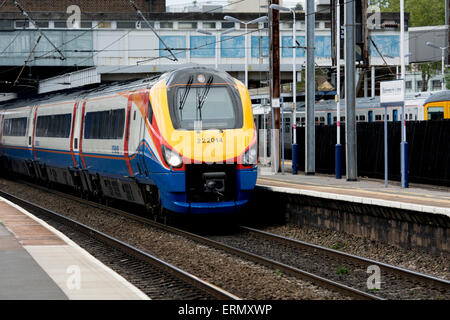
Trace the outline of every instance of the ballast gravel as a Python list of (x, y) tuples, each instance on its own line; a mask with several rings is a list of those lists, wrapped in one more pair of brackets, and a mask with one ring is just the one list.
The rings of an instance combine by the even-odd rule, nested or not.
[(285, 300), (350, 299), (340, 294), (299, 279), (285, 275), (276, 270), (270, 269), (181, 237), (149, 226), (139, 222), (112, 214), (106, 211), (72, 201), (32, 187), (0, 178), (0, 189), (76, 220), (149, 253), (230, 292), (243, 299), (262, 300), (281, 299)]

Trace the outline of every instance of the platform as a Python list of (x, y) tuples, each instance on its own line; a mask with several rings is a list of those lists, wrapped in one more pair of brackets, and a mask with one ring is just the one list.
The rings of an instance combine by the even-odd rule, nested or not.
[(319, 175), (306, 175), (300, 172), (296, 175), (287, 172), (283, 175), (280, 173), (274, 174), (270, 172), (270, 168), (262, 167), (258, 173), (257, 187), (267, 189), (272, 191), (298, 194), (315, 197), (340, 200), (401, 209), (445, 215), (450, 218), (450, 188), (438, 188), (423, 186), (418, 187), (402, 188), (399, 183), (391, 183), (387, 189), (384, 185), (384, 180), (366, 179), (361, 178), (357, 181), (348, 182), (345, 178), (337, 179), (333, 176)]
[(122, 277), (99, 261), (64, 235), (38, 218), (7, 200), (0, 197), (0, 300), (136, 300), (149, 299), (146, 295)]

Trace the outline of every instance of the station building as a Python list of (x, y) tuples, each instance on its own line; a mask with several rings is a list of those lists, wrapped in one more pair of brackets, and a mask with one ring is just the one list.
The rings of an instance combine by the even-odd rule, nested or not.
[[(145, 22), (140, 19), (128, 1), (22, 1), (18, 1), (46, 35), (63, 52), (64, 60), (50, 42), (43, 38), (37, 43), (40, 33), (10, 1), (0, 9), (0, 71), (3, 75), (0, 92), (6, 92), (24, 64), (28, 60), (22, 78), (27, 79), (47, 78), (87, 68), (96, 68), (96, 73), (101, 74), (102, 80), (116, 80), (146, 76), (171, 70), (176, 66), (197, 64), (217, 66), (243, 81), (246, 56), (248, 60), (249, 88), (255, 88), (267, 85), (269, 64), (269, 46), (268, 23), (248, 24), (246, 33), (244, 24), (227, 21), (223, 18), (228, 14), (246, 23), (265, 14), (261, 12), (227, 12), (214, 8), (201, 12), (165, 12), (165, 0), (139, 1), (135, 2), (157, 33), (158, 37)], [(370, 65), (379, 68), (386, 68), (386, 56), (390, 56), (389, 63), (396, 66), (400, 63), (399, 52), (399, 13), (381, 13), (380, 23), (369, 33), (372, 41), (369, 46)], [(321, 10), (315, 17), (315, 64), (326, 72), (333, 70), (331, 13)], [(280, 63), (282, 83), (292, 82), (292, 13), (280, 13)], [(296, 68), (300, 73), (305, 65), (305, 28), (305, 12), (299, 11), (296, 16), (296, 39), (300, 46), (296, 51)], [(67, 23), (72, 13), (66, 9), (74, 4), (79, 6), (81, 12), (79, 25), (74, 28)], [(174, 61), (163, 43), (172, 49), (178, 61)], [(200, 34), (199, 29), (209, 32), (212, 35)], [(31, 80), (27, 85), (36, 86)], [(234, 30), (223, 35), (229, 28)]]

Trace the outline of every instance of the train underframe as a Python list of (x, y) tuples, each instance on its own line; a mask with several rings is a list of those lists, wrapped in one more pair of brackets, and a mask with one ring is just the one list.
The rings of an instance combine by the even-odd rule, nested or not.
[(148, 213), (157, 218), (165, 219), (170, 213), (189, 214), (210, 214), (233, 213), (241, 211), (248, 202), (256, 180), (257, 171), (256, 167), (238, 170), (236, 164), (200, 165), (187, 165), (185, 171), (155, 174), (154, 178), (158, 183), (167, 186), (163, 189), (158, 187), (154, 180), (144, 179), (137, 177), (112, 177), (90, 172), (84, 169), (70, 167), (62, 168), (51, 166), (41, 162), (27, 159), (17, 159), (0, 156), (0, 164), (3, 172), (16, 174), (27, 177), (35, 183), (49, 187), (60, 185), (72, 188), (80, 197), (107, 204), (112, 200), (120, 200), (142, 205)]

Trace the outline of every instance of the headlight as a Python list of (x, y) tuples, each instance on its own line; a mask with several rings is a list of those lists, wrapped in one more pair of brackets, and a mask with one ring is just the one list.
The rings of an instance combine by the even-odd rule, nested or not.
[(255, 143), (254, 145), (249, 148), (250, 149), (246, 151), (242, 157), (242, 164), (246, 166), (255, 165), (257, 162), (257, 150), (256, 148), (257, 144)]
[(165, 161), (168, 165), (172, 167), (177, 168), (181, 167), (183, 164), (182, 158), (178, 153), (163, 145), (162, 148), (162, 153)]

